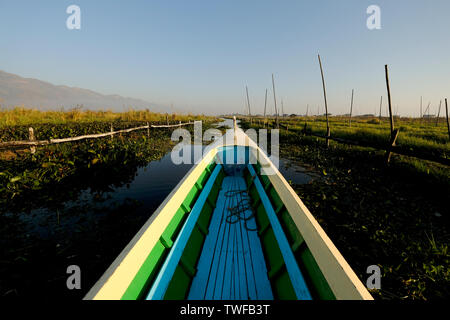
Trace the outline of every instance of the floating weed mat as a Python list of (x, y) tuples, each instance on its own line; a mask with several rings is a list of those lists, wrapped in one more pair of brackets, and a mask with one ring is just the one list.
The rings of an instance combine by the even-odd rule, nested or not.
[(450, 298), (450, 254), (448, 246), (450, 239), (448, 225), (450, 212), (446, 200), (450, 191), (448, 169), (427, 163), (428, 173), (402, 157), (396, 156), (389, 167), (384, 166), (382, 161), (384, 153), (372, 149), (342, 146), (332, 143), (330, 148), (325, 148), (322, 140), (298, 138), (295, 143), (283, 143), (283, 134), (280, 143), (282, 157), (295, 158), (303, 163), (312, 164), (317, 170), (322, 172), (324, 179), (318, 179), (309, 184), (293, 186), (295, 190), (357, 274), (364, 284), (369, 276), (366, 272), (368, 265), (378, 265), (382, 269), (381, 290), (371, 290), (375, 299), (410, 299), (429, 300)]
[[(450, 171), (448, 166), (405, 156), (393, 155), (389, 166), (384, 163), (385, 151), (370, 148), (351, 146), (330, 141), (330, 147), (326, 148), (324, 139), (304, 135), (290, 125), (288, 131), (280, 129), (280, 157), (298, 161), (301, 166), (310, 165), (323, 175), (323, 179), (314, 179), (311, 184), (293, 185), (295, 191), (315, 217), (364, 284), (370, 275), (366, 273), (368, 265), (378, 265), (381, 270), (381, 290), (370, 290), (375, 299), (401, 299), (424, 300), (450, 299), (450, 234), (449, 230), (450, 210), (447, 202), (450, 191)], [(425, 126), (413, 121), (407, 122), (402, 120), (402, 129), (408, 133), (404, 140), (411, 138), (405, 147), (417, 149), (424, 139), (429, 139), (423, 146), (427, 151), (447, 157), (449, 142), (440, 136), (444, 133), (443, 124), (431, 134), (424, 136), (424, 131), (430, 131), (429, 125)], [(374, 124), (361, 121), (356, 125), (352, 122), (352, 131), (358, 131), (361, 138), (376, 141), (384, 128), (377, 129)], [(342, 133), (349, 128), (333, 129), (339, 122), (343, 128), (346, 121), (337, 119), (332, 125), (332, 132)], [(312, 126), (317, 127), (324, 126), (322, 119), (316, 119)], [(250, 126), (248, 122), (243, 122), (242, 127), (246, 128)], [(373, 136), (371, 130), (380, 132)]]
[[(401, 119), (395, 119), (395, 124), (400, 130), (396, 145), (399, 151), (408, 152), (412, 152), (418, 156), (428, 156), (445, 159), (450, 159), (450, 143), (446, 124), (442, 118), (436, 127), (434, 123), (426, 122), (421, 122), (417, 119), (411, 119), (403, 118)], [(378, 119), (374, 118), (370, 119), (354, 118), (350, 128), (348, 118), (330, 117), (329, 122), (332, 137), (344, 139), (368, 145), (381, 150), (385, 150), (388, 144), (390, 135), (390, 129), (389, 122), (386, 118), (380, 123)], [(307, 134), (318, 134), (324, 136), (326, 135), (326, 124), (325, 117), (303, 118), (293, 117), (280, 120), (284, 126), (288, 125), (289, 129), (288, 135), (283, 129), (283, 134), (294, 139), (303, 136), (303, 132), (306, 122), (306, 130)], [(241, 127), (249, 127), (249, 122), (241, 122)], [(325, 143), (325, 139), (315, 138), (316, 139)], [(258, 128), (254, 124), (252, 128)], [(262, 124), (258, 126), (262, 129)], [(273, 123), (271, 127), (275, 127)]]
[[(132, 179), (137, 167), (145, 165), (151, 161), (159, 159), (174, 145), (170, 138), (173, 129), (159, 128), (150, 130), (150, 137), (147, 136), (147, 130), (109, 137), (38, 147), (36, 153), (24, 152), (10, 154), (6, 157), (0, 157), (0, 212), (11, 211), (27, 211), (52, 201), (56, 203), (76, 197), (80, 189), (90, 188), (94, 191), (102, 191), (114, 186), (123, 185), (127, 180)], [(92, 133), (89, 128), (92, 123), (86, 124), (73, 124), (78, 128), (83, 128), (83, 132), (77, 130), (77, 134)], [(208, 121), (203, 127), (205, 131), (212, 126)], [(127, 127), (131, 124), (121, 123), (122, 127)], [(191, 125), (188, 129), (193, 135), (193, 129)], [(52, 132), (55, 127), (46, 128)], [(96, 129), (101, 131), (102, 127)]]
[(119, 137), (90, 140), (76, 143), (69, 143), (39, 148), (35, 154), (26, 153), (14, 161), (8, 160), (0, 160), (0, 213), (6, 211), (26, 211), (53, 202), (58, 203), (76, 197), (79, 190), (88, 188), (100, 192), (114, 186), (122, 185), (133, 179), (137, 167), (145, 165), (150, 161), (161, 158), (169, 149), (171, 145), (167, 132), (163, 130), (155, 133), (149, 138), (141, 133), (129, 134), (125, 137)]

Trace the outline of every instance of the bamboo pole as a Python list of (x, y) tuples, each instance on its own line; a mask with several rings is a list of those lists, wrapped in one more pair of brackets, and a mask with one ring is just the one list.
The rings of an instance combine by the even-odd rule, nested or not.
[(445, 98), (446, 114), (446, 118), (448, 130), (449, 138), (450, 140), (450, 127), (448, 115), (448, 107), (447, 98)]
[[(35, 140), (34, 129), (31, 127), (29, 127), (29, 140), (30, 142), (34, 142), (36, 139)], [(30, 149), (31, 154), (34, 154), (36, 151), (36, 146), (31, 146)]]
[(277, 129), (279, 129), (279, 124), (278, 113), (276, 101), (276, 94), (275, 87), (274, 76), (272, 72), (272, 80), (273, 88), (274, 100), (274, 104), (276, 117), (276, 121)]
[(438, 126), (438, 124), (440, 113), (442, 102), (442, 100), (440, 100), (438, 111), (436, 119), (436, 126)]
[(320, 55), (318, 55), (319, 64), (321, 73), (323, 88), (324, 97), (325, 109), (326, 120), (327, 130), (327, 138), (326, 143), (328, 147), (329, 145), (330, 129), (329, 125), (328, 114), (328, 107), (327, 103), (326, 90), (324, 77), (322, 65), (320, 57)]
[(183, 123), (180, 125), (181, 124), (169, 125), (151, 125), (151, 128), (165, 128), (178, 127), (187, 125), (194, 124), (193, 122), (189, 122), (187, 123)]
[(431, 102), (429, 102), (429, 103), (423, 114), (424, 117), (427, 113), (428, 111), (428, 117), (429, 115), (429, 108), (431, 104)]
[(390, 127), (391, 131), (390, 138), (390, 142), (388, 147), (386, 151), (386, 162), (389, 163), (390, 161), (392, 150), (395, 145), (399, 133), (399, 129), (394, 129), (394, 120), (392, 110), (391, 96), (389, 80), (388, 65), (385, 65), (386, 82), (388, 97), (389, 112), (390, 122)]
[(388, 103), (390, 122), (391, 136), (392, 136), (394, 129), (394, 123), (392, 111), (391, 96), (389, 80), (388, 67), (388, 65), (385, 65), (386, 84), (387, 88), (388, 99)]
[(252, 119), (250, 105), (248, 90), (248, 88), (246, 85), (246, 92), (248, 107), (248, 111), (250, 119), (250, 123), (252, 123)]
[(351, 126), (351, 121), (352, 113), (353, 103), (354, 93), (354, 89), (352, 89), (351, 104), (350, 111), (349, 126), (350, 128)]

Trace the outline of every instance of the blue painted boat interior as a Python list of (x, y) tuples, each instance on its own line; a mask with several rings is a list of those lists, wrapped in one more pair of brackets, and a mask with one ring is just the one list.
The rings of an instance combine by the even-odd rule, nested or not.
[(227, 176), (224, 178), (210, 225), (209, 233), (205, 241), (197, 269), (197, 274), (193, 280), (189, 294), (187, 299), (204, 300), (271, 300), (273, 296), (262, 250), (253, 213), (250, 207), (251, 200), (248, 196), (246, 183), (243, 177), (244, 166), (224, 166)]
[(146, 299), (163, 299), (164, 295), (192, 231), (208, 195), (221, 169), (226, 175), (222, 183), (211, 219), (208, 232), (198, 261), (197, 270), (190, 287), (187, 298), (191, 300), (272, 300), (274, 297), (258, 232), (254, 211), (251, 206), (252, 200), (249, 195), (248, 186), (244, 177), (244, 171), (248, 170), (252, 177), (251, 183), (257, 190), (273, 229), (277, 241), (283, 254), (289, 276), (298, 299), (312, 299), (276, 214), (252, 164), (249, 164), (250, 155), (248, 147), (229, 146), (221, 148), (216, 157), (218, 164), (215, 168), (178, 236)]
[(157, 277), (146, 299), (149, 300), (162, 300), (165, 294), (169, 284), (173, 276), (177, 266), (180, 261), (183, 252), (186, 247), (190, 236), (204, 205), (217, 177), (222, 169), (222, 167), (219, 163), (215, 168), (191, 211), (176, 240)]

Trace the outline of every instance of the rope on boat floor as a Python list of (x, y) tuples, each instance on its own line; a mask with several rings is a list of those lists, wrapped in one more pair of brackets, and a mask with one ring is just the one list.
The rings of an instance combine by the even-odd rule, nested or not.
[[(242, 190), (243, 189), (230, 190), (225, 193), (225, 197), (231, 198), (236, 197), (237, 201), (236, 205), (232, 207), (228, 207), (229, 214), (227, 215), (226, 220), (227, 223), (234, 224), (242, 220), (244, 221), (244, 227), (249, 231), (257, 231), (257, 228), (252, 228), (247, 225), (247, 221), (255, 217), (254, 211), (251, 205), (251, 199), (249, 195), (249, 189), (253, 182), (254, 176), (252, 179), (247, 188), (248, 189)], [(250, 212), (249, 216), (246, 212)], [(240, 201), (239, 198), (240, 195)]]

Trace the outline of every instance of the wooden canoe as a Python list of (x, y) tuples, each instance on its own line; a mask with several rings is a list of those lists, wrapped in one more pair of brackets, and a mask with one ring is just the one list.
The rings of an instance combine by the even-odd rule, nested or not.
[(201, 161), (194, 165), (130, 242), (84, 298), (99, 300), (120, 299), (175, 300), (182, 299), (205, 300), (266, 300), (279, 299), (302, 300), (319, 299), (332, 300), (336, 299), (369, 300), (373, 298), (315, 219), (266, 154), (240, 129), (235, 126), (234, 130), (229, 130), (222, 138), (208, 147)]

